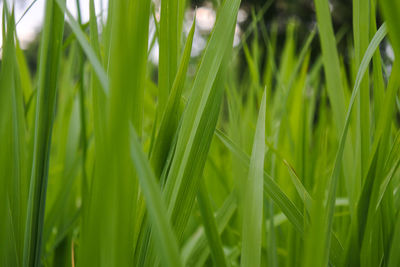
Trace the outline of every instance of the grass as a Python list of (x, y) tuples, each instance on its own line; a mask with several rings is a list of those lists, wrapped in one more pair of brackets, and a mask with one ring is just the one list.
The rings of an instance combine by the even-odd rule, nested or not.
[[(36, 73), (29, 69), (16, 32), (16, 20), (12, 5), (2, 4), (2, 56), (0, 74), (0, 266), (369, 266), (400, 266), (400, 124), (399, 120), (400, 56), (400, 5), (397, 1), (353, 0), (353, 29), (344, 28), (335, 33), (328, 0), (315, 0), (316, 27), (301, 41), (296, 34), (298, 25), (293, 21), (288, 23), (282, 48), (278, 36), (279, 24), (266, 25), (261, 18), (274, 1), (267, 1), (261, 9), (250, 11), (250, 24), (239, 45), (233, 47), (237, 13), (241, 4), (240, 0), (214, 1), (217, 17), (201, 56), (191, 56), (198, 29), (195, 16), (186, 35), (185, 14), (187, 1), (161, 0), (159, 20), (153, 0), (111, 1), (105, 15), (99, 21), (94, 0), (89, 1), (90, 18), (88, 24), (83, 24), (80, 12), (75, 19), (62, 0), (47, 0)], [(157, 41), (159, 45), (159, 63), (156, 67), (150, 60), (149, 48)], [(383, 56), (381, 48), (390, 45), (394, 51), (394, 63)], [(336, 48), (347, 41), (345, 52)], [(383, 18), (383, 24), (377, 24), (377, 17)], [(154, 25), (155, 36), (148, 34)]]

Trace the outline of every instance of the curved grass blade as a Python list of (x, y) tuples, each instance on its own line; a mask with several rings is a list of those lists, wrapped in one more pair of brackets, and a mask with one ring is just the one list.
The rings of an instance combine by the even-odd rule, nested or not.
[(321, 262), (320, 264), (327, 264), (329, 247), (330, 247), (330, 234), (332, 225), (336, 191), (337, 186), (340, 174), (345, 144), (350, 122), (350, 118), (353, 108), (355, 100), (360, 89), (360, 87), (363, 76), (367, 70), (370, 62), (376, 50), (383, 39), (387, 32), (385, 24), (383, 24), (372, 40), (365, 54), (358, 70), (357, 75), (346, 116), (344, 123), (344, 127), (340, 136), (338, 149), (336, 153), (333, 170), (329, 179), (327, 196), (325, 205), (327, 211), (325, 215), (324, 226), (320, 228), (321, 232), (320, 240), (313, 245), (325, 248), (325, 262)]
[[(282, 211), (288, 219), (298, 233), (300, 233), (303, 237), (304, 233), (304, 222), (306, 221), (304, 217), (298, 209), (296, 205), (292, 202), (275, 181), (275, 179), (269, 175), (265, 170), (264, 172), (264, 190), (266, 193), (272, 200)], [(243, 162), (249, 167), (250, 157), (244, 152), (234, 143), (221, 131), (217, 128), (216, 134), (217, 136), (227, 148), (237, 156)], [(334, 263), (334, 264), (338, 264), (342, 254), (343, 250), (341, 244), (334, 233), (332, 233), (332, 246), (330, 250), (330, 261)], [(302, 192), (306, 192), (306, 190), (303, 186)]]
[[(272, 200), (281, 208), (283, 213), (288, 217), (288, 219), (299, 232), (303, 234), (303, 216), (292, 201), (286, 195), (275, 181), (268, 173), (264, 171), (264, 183), (265, 191)], [(234, 143), (221, 131), (217, 128), (216, 133), (217, 137), (221, 140), (224, 145), (237, 156), (243, 162), (249, 167), (250, 157), (244, 152)]]
[(387, 22), (389, 30), (389, 34), (396, 57), (398, 58), (400, 54), (400, 23), (398, 19), (398, 17), (400, 13), (400, 1), (383, 0), (382, 1), (378, 1), (385, 19)]
[[(183, 234), (189, 219), (193, 206), (197, 190), (198, 181), (201, 177), (219, 114), (222, 101), (226, 70), (230, 57), (231, 48), (233, 43), (233, 36), (237, 13), (239, 8), (240, 0), (226, 1), (221, 7), (220, 12), (202, 59), (192, 87), (190, 98), (183, 116), (173, 159), (167, 177), (163, 193), (165, 200), (168, 205), (168, 213), (179, 243), (183, 241)], [(149, 249), (145, 252), (146, 266), (153, 266), (155, 259), (154, 245), (150, 240)]]

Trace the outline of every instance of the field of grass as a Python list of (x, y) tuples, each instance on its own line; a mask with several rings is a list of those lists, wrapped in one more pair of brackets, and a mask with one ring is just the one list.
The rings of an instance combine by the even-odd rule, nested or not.
[[(266, 25), (261, 18), (264, 10), (251, 12), (250, 23), (239, 45), (233, 47), (236, 20), (241, 0), (214, 0), (217, 16), (205, 49), (199, 57), (190, 57), (197, 23), (195, 17), (189, 31), (183, 31), (187, 0), (161, 0), (159, 20), (152, 0), (110, 0), (104, 21), (98, 20), (94, 0), (89, 0), (90, 20), (84, 24), (79, 13), (76, 19), (66, 7), (65, 0), (46, 0), (44, 22), (35, 74), (29, 67), (15, 31), (16, 20), (12, 6), (4, 4), (2, 16), (2, 57), (0, 71), (0, 267), (79, 266), (107, 267), (112, 266), (244, 266), (364, 266), (400, 266), (400, 59), (400, 0), (352, 0), (352, 38), (342, 40), (343, 31), (334, 32), (328, 0), (314, 0), (316, 24), (303, 42), (298, 40), (296, 23), (288, 23), (283, 48), (278, 45), (277, 24)], [(149, 51), (157, 39), (159, 46), (158, 67), (151, 63)], [(381, 55), (382, 47), (393, 47), (395, 59), (391, 60)], [(336, 44), (347, 41), (346, 52), (339, 51)], [(155, 20), (155, 35), (149, 34), (149, 24)], [(65, 27), (72, 29), (71, 34), (64, 36)], [(311, 43), (319, 43), (321, 49), (316, 49)]]

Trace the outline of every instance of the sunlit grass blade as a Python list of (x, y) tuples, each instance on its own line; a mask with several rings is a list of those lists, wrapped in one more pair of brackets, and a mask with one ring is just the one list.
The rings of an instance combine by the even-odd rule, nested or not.
[(243, 225), (243, 240), (241, 258), (241, 266), (259, 266), (261, 262), (261, 237), (262, 233), (261, 229), (262, 225), (263, 209), (263, 174), (264, 164), (265, 142), (265, 124), (266, 102), (266, 91), (265, 89), (261, 102), (254, 141), (252, 153), (250, 161), (249, 171), (244, 200), (244, 206), (245, 208), (243, 216), (244, 220)]
[(331, 100), (333, 116), (338, 132), (343, 129), (345, 116), (345, 100), (341, 77), (338, 53), (337, 51), (335, 38), (333, 30), (329, 8), (328, 1), (324, 0), (314, 0), (316, 8), (318, 26), (321, 45), (326, 78), (327, 82), (327, 89), (329, 97)]
[(198, 179), (200, 178), (217, 120), (222, 97), (224, 82), (224, 72), (219, 70), (224, 57), (226, 57), (225, 65), (229, 62), (229, 52), (226, 48), (232, 46), (235, 22), (240, 2), (239, 0), (233, 1), (225, 1), (221, 7), (220, 12), (213, 31), (203, 57), (192, 88), (192, 92), (183, 117), (175, 154), (171, 166), (168, 176), (164, 193), (168, 206), (170, 216), (179, 240), (180, 240), (193, 203)]
[[(369, 72), (366, 72), (361, 83), (358, 107), (358, 122), (359, 126), (357, 139), (360, 143), (360, 160), (361, 176), (365, 174), (368, 161), (370, 141), (370, 107)], [(357, 68), (360, 66), (362, 58), (369, 44), (370, 22), (369, 15), (370, 17), (370, 11), (371, 1), (353, 0), (353, 31), (354, 37), (355, 59), (355, 63)]]
[(158, 111), (162, 113), (167, 103), (168, 97), (173, 85), (178, 68), (178, 63), (180, 50), (182, 18), (181, 8), (185, 6), (186, 1), (178, 0), (165, 0), (161, 2), (159, 41), (159, 62), (158, 79), (159, 83), (158, 85), (159, 89), (158, 98)]
[[(219, 114), (222, 100), (226, 71), (231, 49), (226, 47), (232, 47), (234, 27), (240, 1), (225, 1), (221, 7), (220, 12), (213, 31), (203, 56), (193, 84), (189, 100), (185, 111), (182, 120), (175, 151), (167, 177), (163, 192), (168, 208), (168, 213), (179, 243), (182, 243), (183, 234), (193, 207), (198, 183), (201, 177)], [(154, 266), (154, 244), (150, 243), (149, 248), (146, 254), (146, 265)]]

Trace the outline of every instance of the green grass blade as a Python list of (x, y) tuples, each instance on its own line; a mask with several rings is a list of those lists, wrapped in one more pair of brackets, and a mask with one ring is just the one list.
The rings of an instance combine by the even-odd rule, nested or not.
[[(264, 183), (265, 191), (274, 202), (281, 208), (283, 212), (288, 218), (288, 219), (298, 231), (303, 232), (303, 220), (302, 215), (294, 204), (287, 196), (282, 190), (279, 186), (270, 175), (264, 172)], [(229, 150), (233, 152), (240, 160), (249, 166), (250, 157), (244, 152), (234, 143), (221, 131), (217, 130), (216, 134), (217, 136)]]
[(64, 13), (58, 8), (54, 0), (48, 0), (46, 3), (44, 28), (41, 38), (38, 89), (36, 111), (35, 133), (34, 142), (33, 161), (29, 191), (28, 207), (25, 234), (23, 266), (40, 266), (45, 205), (49, 163), (50, 146), (53, 120), (55, 108), (55, 102), (59, 64), (61, 54), (62, 38), (64, 26)]
[[(288, 219), (293, 226), (295, 230), (303, 236), (304, 234), (304, 225), (305, 219), (297, 207), (287, 196), (276, 182), (274, 178), (266, 172), (264, 170), (264, 191), (272, 200), (282, 211)], [(224, 133), (217, 129), (216, 135), (232, 153), (238, 156), (238, 158), (248, 166), (249, 166), (250, 159), (248, 155), (244, 152), (224, 134)], [(336, 263), (336, 264), (340, 261), (340, 257), (342, 256), (343, 249), (339, 241), (336, 236), (332, 232), (332, 246), (330, 250), (331, 254), (330, 255), (331, 262)], [(300, 191), (306, 192), (305, 187)], [(307, 207), (306, 203), (303, 204)]]
[[(332, 106), (333, 120), (335, 125), (337, 140), (339, 140), (345, 123), (346, 107), (347, 99), (344, 94), (344, 89), (340, 63), (337, 48), (337, 43), (335, 39), (328, 0), (314, 0), (316, 8), (318, 29), (319, 29), (320, 40), (322, 52), (322, 58), (326, 81), (326, 86), (329, 98), (330, 105)], [(354, 165), (353, 160), (355, 156), (352, 139), (349, 137), (346, 141), (345, 151), (343, 157), (343, 170), (350, 175), (345, 181), (351, 204), (351, 214), (354, 214), (356, 201), (361, 182), (360, 177), (353, 174)]]
[(387, 267), (394, 267), (399, 266), (400, 262), (400, 255), (398, 252), (400, 248), (399, 249), (400, 239), (400, 213), (398, 213), (397, 217), (397, 221), (395, 225), (393, 238), (392, 241), (389, 258)]
[[(173, 159), (167, 177), (163, 193), (165, 200), (168, 205), (168, 213), (179, 243), (182, 243), (183, 234), (190, 216), (196, 195), (198, 182), (201, 177), (219, 114), (222, 100), (226, 71), (231, 49), (225, 49), (232, 46), (235, 21), (238, 10), (240, 1), (225, 1), (221, 7), (220, 12), (213, 31), (202, 59), (192, 87), (190, 98), (183, 116)], [(154, 245), (150, 240), (149, 249), (145, 253), (145, 265), (154, 266)]]
[(103, 89), (107, 96), (109, 92), (109, 84), (106, 72), (104, 70), (94, 50), (90, 45), (86, 37), (79, 24), (70, 12), (66, 7), (65, 3), (61, 0), (56, 0), (57, 4), (61, 10), (65, 13), (68, 18), (68, 22), (77, 39), (89, 61), (91, 63)]
[[(346, 116), (344, 127), (340, 136), (339, 145), (335, 158), (334, 166), (329, 180), (327, 196), (325, 200), (326, 210), (325, 218), (323, 228), (317, 228), (321, 230), (319, 242), (314, 244), (317, 247), (325, 247), (325, 260), (327, 261), (330, 241), (330, 234), (332, 225), (334, 206), (336, 195), (336, 190), (340, 174), (345, 144), (346, 139), (349, 127), (351, 112), (352, 112), (354, 103), (360, 89), (361, 81), (376, 50), (386, 34), (386, 26), (383, 24), (372, 40), (365, 54), (358, 70), (355, 84), (352, 93)], [(322, 262), (319, 264), (328, 264), (326, 262)]]
[[(93, 105), (93, 116), (94, 134), (95, 138), (96, 146), (101, 146), (104, 139), (104, 135), (106, 103), (106, 95), (104, 90), (102, 90), (102, 86), (100, 81), (93, 68), (91, 75), (92, 107)], [(95, 9), (94, 0), (90, 0), (89, 6), (90, 14), (89, 24), (90, 26), (90, 43), (97, 58), (101, 59), (101, 53), (100, 49), (98, 31), (97, 18), (95, 13)]]
[(24, 156), (25, 134), (24, 136), (25, 124), (23, 105), (23, 94), (20, 86), (19, 71), (17, 63), (16, 47), (14, 43), (15, 28), (14, 15), (13, 10), (10, 14), (6, 4), (4, 4), (3, 11), (3, 30), (3, 49), (0, 79), (0, 164), (0, 186), (2, 190), (0, 209), (3, 218), (0, 224), (0, 240), (4, 240), (0, 249), (1, 264), (5, 266), (21, 266), (23, 243), (23, 237), (26, 194), (24, 186), (29, 182), (24, 178), (27, 176)]
[[(200, 226), (188, 240), (184, 245), (182, 249), (182, 253), (184, 260), (185, 266), (204, 266), (205, 262), (210, 254), (210, 248), (208, 245), (206, 235), (203, 226)], [(216, 213), (215, 218), (218, 230), (218, 234), (221, 235), (222, 233), (228, 225), (229, 222), (237, 209), (236, 197), (233, 191), (227, 198), (224, 202), (221, 208), (220, 207)]]
[[(370, 109), (369, 105), (370, 100), (369, 79), (369, 72), (366, 72), (361, 83), (358, 112), (359, 134), (357, 137), (360, 141), (361, 165), (361, 176), (363, 177), (366, 172), (366, 168), (368, 163), (370, 140)], [(369, 44), (370, 18), (369, 20), (371, 0), (353, 0), (353, 28), (355, 52), (355, 60), (356, 68), (358, 68), (361, 63), (362, 58)]]
[(328, 0), (314, 0), (317, 16), (317, 21), (323, 57), (328, 94), (331, 101), (333, 115), (336, 126), (339, 132), (343, 129), (345, 118), (345, 103), (346, 103), (342, 84), (339, 60), (331, 19)]
[(265, 143), (265, 124), (266, 102), (266, 91), (265, 89), (261, 102), (254, 141), (252, 153), (250, 161), (249, 172), (245, 191), (244, 206), (245, 208), (243, 216), (243, 240), (241, 258), (241, 266), (260, 266), (261, 260), (261, 242), (262, 230), (261, 232), (263, 213), (263, 173), (264, 165)]
[[(71, 1), (77, 12), (75, 16), (66, 0), (44, 0), (45, 12), (41, 40), (26, 45), (23, 28), (35, 3), (30, 4), (16, 24), (14, 18), (13, 3), (2, 3), (0, 77), (0, 266), (99, 266), (254, 266), (395, 266), (399, 263), (398, 250), (400, 194), (400, 132), (399, 128), (400, 48), (400, 5), (397, 0), (351, 0), (347, 20), (343, 24), (342, 5), (328, 0), (313, 0), (310, 7), (316, 11), (315, 25), (308, 28), (303, 19), (283, 22), (276, 16), (265, 18), (274, 0), (265, 1), (258, 10), (256, 5), (238, 0), (213, 0), (194, 9), (195, 0), (161, 0)], [(283, 7), (283, 12), (296, 8), (298, 3)], [(210, 23), (207, 31), (203, 26), (203, 17)], [(89, 22), (84, 22), (86, 8), (89, 12)]]
[(400, 164), (400, 134), (398, 134), (394, 141), (390, 154), (388, 158), (387, 165), (389, 169), (388, 173), (382, 181), (379, 187), (379, 192), (375, 209), (377, 211), (386, 192), (390, 183), (394, 177), (398, 168), (399, 168)]
[(155, 231), (156, 244), (161, 252), (162, 259), (165, 265), (170, 267), (177, 266), (182, 266), (179, 251), (178, 244), (167, 216), (165, 204), (163, 203), (161, 192), (157, 183), (157, 180), (144, 153), (138, 140), (138, 137), (133, 128), (131, 128), (131, 156), (137, 172), (141, 187), (142, 188), (151, 221), (152, 226)]
[(177, 75), (173, 84), (170, 96), (166, 105), (165, 110), (162, 115), (161, 123), (153, 146), (153, 150), (150, 156), (150, 160), (152, 164), (156, 176), (159, 177), (162, 171), (166, 159), (170, 149), (170, 137), (175, 135), (179, 120), (179, 109), (181, 102), (182, 90), (183, 92), (187, 69), (189, 64), (195, 28), (195, 18), (187, 39)]
[(167, 103), (168, 97), (173, 85), (177, 72), (181, 38), (181, 29), (180, 28), (182, 19), (180, 11), (184, 5), (185, 7), (186, 1), (182, 0), (165, 0), (161, 2), (160, 26), (159, 37), (159, 67), (158, 74), (159, 88), (158, 111), (162, 113)]
[(400, 53), (400, 24), (398, 18), (398, 17), (400, 13), (400, 4), (398, 1), (382, 0), (384, 1), (379, 1), (380, 6), (384, 17), (385, 18), (388, 25), (389, 31), (389, 35), (395, 55), (398, 56)]
[(197, 196), (197, 200), (202, 217), (205, 231), (208, 242), (211, 252), (211, 253), (215, 266), (222, 266), (220, 267), (228, 266), (226, 260), (222, 246), (222, 244), (217, 228), (210, 201), (205, 183), (202, 179), (200, 182), (198, 195)]
[[(382, 61), (381, 54), (379, 50), (377, 50), (373, 58), (373, 72), (372, 76), (373, 80), (373, 92), (374, 114), (375, 118), (379, 117), (380, 111), (382, 108), (384, 96), (384, 92), (385, 86), (382, 68)], [(376, 13), (377, 5), (377, 0), (371, 0), (371, 9), (370, 13), (371, 27), (370, 36), (373, 37), (377, 30), (377, 25), (376, 21), (377, 11)]]
[(165, 191), (165, 195), (172, 221), (176, 231), (179, 241), (191, 209), (190, 208), (193, 204), (197, 182), (200, 177), (211, 141), (219, 111), (222, 98), (224, 77), (223, 72), (216, 78), (223, 60), (223, 56), (228, 57), (230, 56), (226, 48), (232, 46), (235, 22), (240, 2), (239, 0), (233, 1), (225, 1), (221, 7), (220, 12), (200, 65), (192, 88), (192, 92), (183, 117), (175, 154), (167, 180)]
[(150, 1), (134, 0), (127, 5), (119, 1), (111, 2), (111, 16), (112, 38), (110, 46), (109, 72), (110, 78), (110, 84), (109, 101), (106, 106), (104, 122), (99, 121), (99, 125), (103, 127), (104, 140), (100, 140), (100, 146), (96, 148), (96, 163), (91, 188), (88, 211), (84, 213), (85, 219), (82, 226), (82, 241), (80, 245), (79, 264), (83, 266), (91, 265), (102, 266), (124, 266), (133, 264), (132, 252), (134, 248), (134, 234), (139, 226), (137, 218), (138, 202), (139, 194), (138, 181), (131, 161), (129, 145), (130, 139), (129, 128), (130, 122), (140, 136), (142, 132), (145, 82), (147, 73), (146, 69), (147, 61), (148, 30), (150, 11)]

